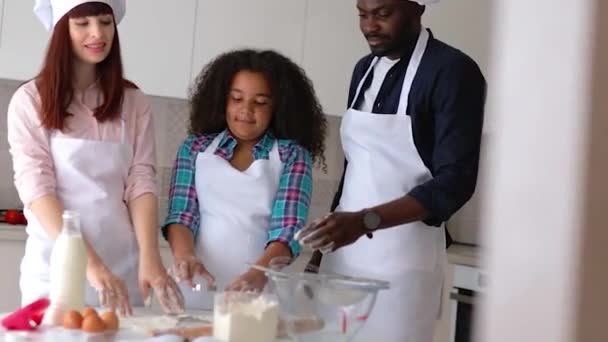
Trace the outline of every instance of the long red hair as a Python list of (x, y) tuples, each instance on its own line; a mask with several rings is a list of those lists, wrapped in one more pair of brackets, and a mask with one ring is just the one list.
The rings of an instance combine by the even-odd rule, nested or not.
[[(113, 14), (112, 9), (106, 4), (98, 2), (87, 2), (75, 7), (57, 22), (54, 28), (47, 50), (43, 66), (36, 78), (36, 83), (41, 101), (40, 113), (42, 126), (48, 129), (64, 130), (66, 118), (71, 114), (67, 112), (69, 106), (73, 98), (74, 91), (73, 87), (74, 71), (73, 65), (75, 57), (73, 51), (69, 31), (69, 18), (75, 18), (89, 16), (95, 16), (103, 14)], [(106, 59), (97, 64), (97, 75), (104, 102), (95, 110), (94, 117), (101, 122), (115, 119), (119, 117), (124, 95), (126, 88), (137, 88), (134, 84), (124, 79), (118, 31), (115, 31), (111, 49)]]

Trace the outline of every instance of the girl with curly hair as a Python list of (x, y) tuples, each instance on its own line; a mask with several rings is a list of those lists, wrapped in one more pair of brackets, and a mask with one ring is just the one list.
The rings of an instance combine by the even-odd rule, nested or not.
[[(326, 121), (311, 83), (301, 68), (287, 58), (273, 51), (239, 50), (220, 55), (203, 69), (191, 90), (190, 134), (178, 150), (169, 193), (169, 213), (162, 230), (171, 247), (180, 280), (193, 287), (193, 277), (202, 277), (209, 283), (232, 290), (254, 289), (261, 290), (268, 281), (262, 272), (251, 268), (249, 264), (267, 266), (274, 257), (295, 258), (301, 250), (293, 235), (304, 225), (307, 218), (312, 191), (312, 168), (314, 162), (324, 164), (324, 140), (326, 132)], [(188, 296), (189, 291), (185, 291), (186, 307), (203, 308), (211, 306), (211, 298)]]

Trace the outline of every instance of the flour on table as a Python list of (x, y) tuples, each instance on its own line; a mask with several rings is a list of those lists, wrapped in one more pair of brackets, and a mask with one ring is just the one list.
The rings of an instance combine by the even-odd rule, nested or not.
[(152, 331), (159, 330), (165, 330), (174, 328), (180, 326), (194, 326), (204, 324), (208, 324), (212, 322), (212, 316), (209, 314), (181, 314), (177, 316), (158, 315), (152, 316), (141, 316), (125, 317), (120, 320), (121, 328), (131, 329), (136, 332), (148, 334)]
[(130, 329), (137, 332), (147, 334), (152, 331), (157, 330), (163, 330), (170, 329), (176, 327), (179, 321), (177, 317), (165, 316), (143, 316), (139, 317), (125, 317), (121, 319), (120, 323), (122, 328)]

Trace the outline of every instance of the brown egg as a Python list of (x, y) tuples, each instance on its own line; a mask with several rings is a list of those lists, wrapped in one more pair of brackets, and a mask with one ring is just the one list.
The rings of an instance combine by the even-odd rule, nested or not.
[(101, 318), (105, 325), (107, 330), (112, 331), (117, 331), (119, 327), (119, 319), (115, 312), (111, 311), (108, 311), (101, 314)]
[(67, 329), (81, 329), (83, 320), (83, 318), (80, 312), (73, 310), (72, 310), (65, 313), (63, 321), (63, 327)]
[(89, 333), (99, 333), (105, 331), (106, 327), (105, 324), (101, 318), (97, 315), (95, 315), (91, 314), (85, 317), (84, 317), (82, 325), (82, 330)]
[(89, 307), (85, 307), (81, 312), (83, 318), (84, 318), (91, 314), (97, 315), (97, 311), (93, 308)]

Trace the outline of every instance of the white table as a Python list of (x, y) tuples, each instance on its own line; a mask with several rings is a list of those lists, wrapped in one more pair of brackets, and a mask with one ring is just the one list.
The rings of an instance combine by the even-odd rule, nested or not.
[[(10, 332), (5, 332), (0, 329), (0, 341), (67, 341), (85, 341), (87, 335), (79, 333), (72, 333), (65, 331), (50, 331), (43, 333), (32, 333)], [(168, 335), (155, 337), (150, 337), (137, 335), (122, 331), (113, 337), (112, 341), (125, 342), (133, 342), (137, 341), (146, 342), (182, 342), (186, 339), (176, 336), (172, 336)], [(204, 337), (193, 340), (193, 342), (222, 342), (213, 338)], [(285, 339), (277, 339), (276, 342), (292, 342), (292, 340), (287, 338)], [(91, 338), (91, 340), (96, 340), (95, 338)]]
[[(7, 332), (0, 326), (0, 341), (28, 341), (32, 340), (39, 341), (87, 341), (108, 340), (100, 338), (101, 336), (90, 335), (77, 331), (69, 331), (62, 328), (41, 329), (41, 331), (33, 332)], [(122, 342), (142, 341), (151, 342), (182, 342), (186, 339), (176, 336), (169, 335), (156, 337), (150, 337), (144, 332), (136, 331), (121, 325), (120, 329), (114, 336), (104, 335), (113, 337), (109, 340)], [(135, 317), (158, 317), (159, 314), (150, 313), (145, 309), (135, 308), (134, 313)], [(200, 316), (202, 315), (207, 317), (211, 320), (213, 316), (212, 312), (198, 311), (196, 312), (189, 312), (189, 314)], [(196, 342), (216, 342), (216, 340), (209, 338), (200, 338), (193, 341)], [(291, 339), (277, 339), (276, 342), (291, 342)], [(0, 314), (0, 318), (5, 317), (6, 314)], [(195, 325), (197, 324), (191, 323), (187, 325)]]

